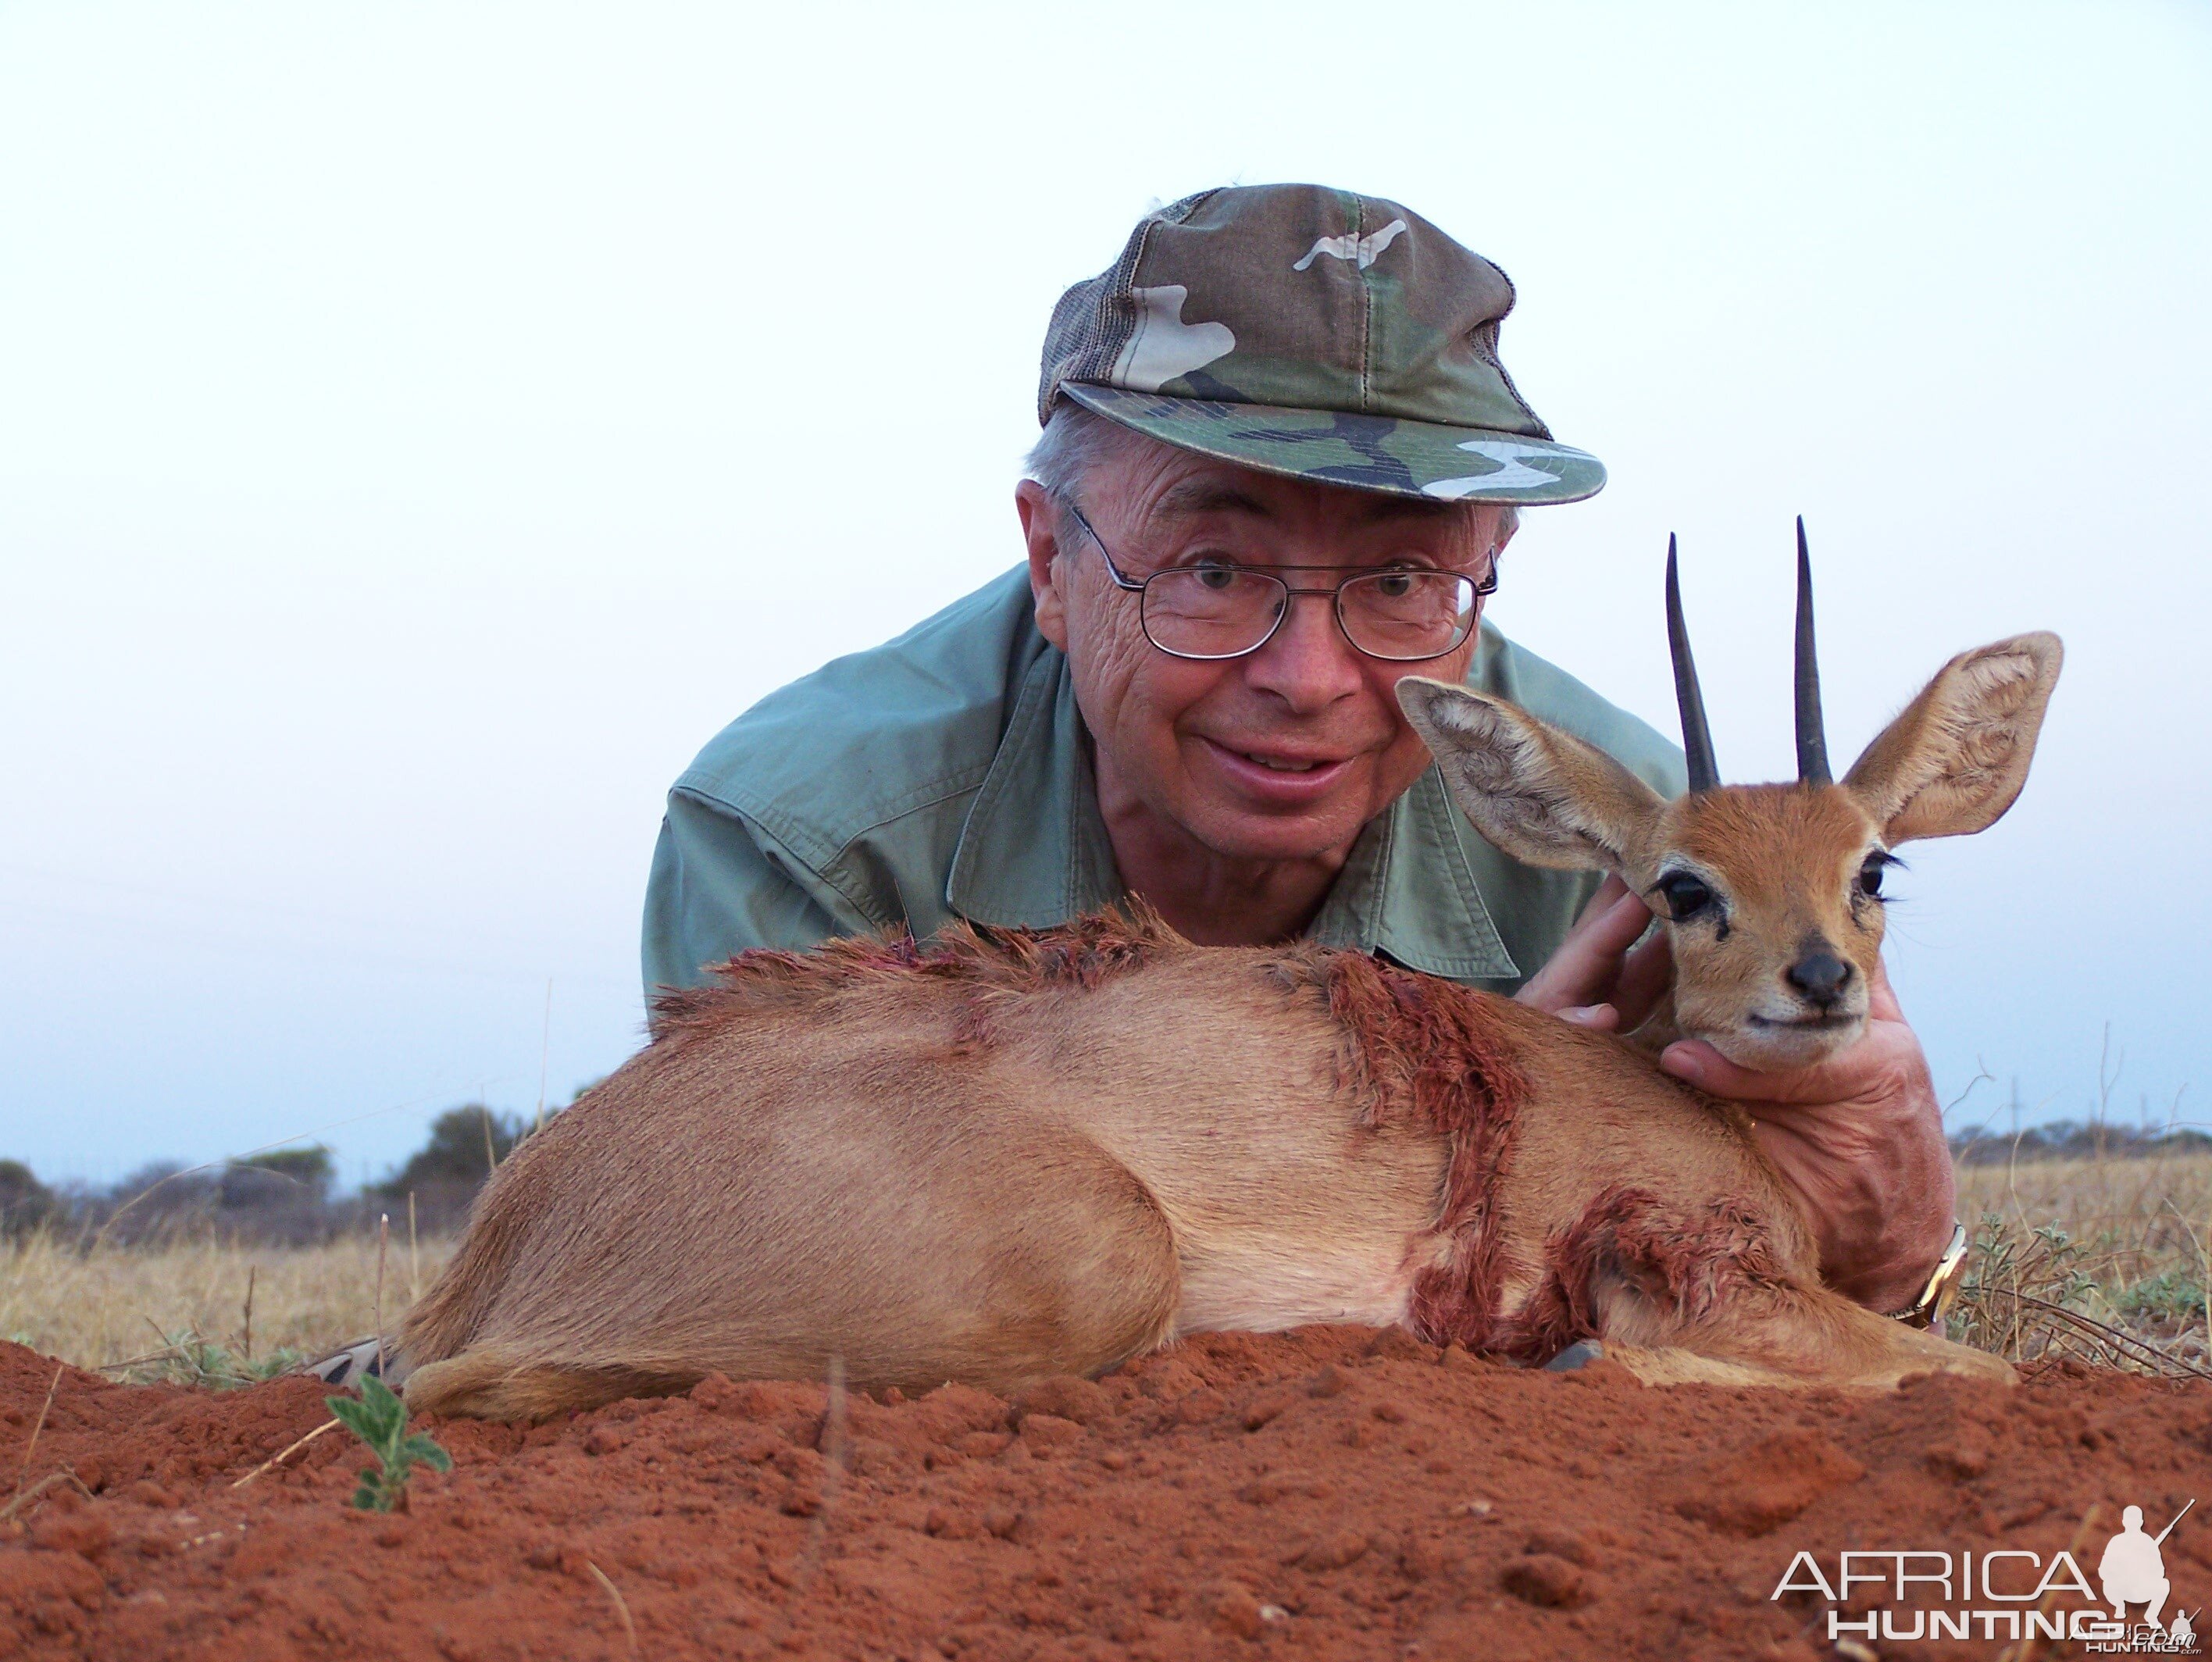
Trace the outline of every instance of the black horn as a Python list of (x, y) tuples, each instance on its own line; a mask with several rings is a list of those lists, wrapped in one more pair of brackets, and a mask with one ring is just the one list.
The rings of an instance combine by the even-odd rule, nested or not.
[(1670, 533), (1666, 579), (1667, 621), (1687, 768), (1689, 789), (1692, 793), (1713, 789), (1719, 782), (1712, 743), (1683, 616), (1678, 579), (1676, 538)]
[(1802, 516), (1797, 518), (1798, 560), (1795, 664), (1796, 734), (1800, 782), (1822, 786), (1833, 782), (1826, 746), (1815, 639), (1809, 556)]

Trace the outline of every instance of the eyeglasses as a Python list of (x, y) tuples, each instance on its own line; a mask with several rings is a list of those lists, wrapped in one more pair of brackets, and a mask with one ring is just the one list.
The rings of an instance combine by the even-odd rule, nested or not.
[(1222, 563), (1166, 568), (1139, 582), (1123, 576), (1095, 528), (1072, 500), (1062, 499), (1069, 513), (1098, 548), (1112, 581), (1121, 590), (1140, 595), (1139, 622), (1150, 644), (1172, 656), (1192, 660), (1220, 660), (1249, 655), (1262, 647), (1279, 628), (1293, 596), (1331, 597), (1339, 626), (1351, 645), (1370, 658), (1397, 662), (1421, 661), (1449, 654), (1466, 640), (1477, 622), (1480, 599), (1497, 591), (1495, 562), (1479, 581), (1463, 573), (1413, 567), (1364, 573), (1327, 588), (1292, 587), (1273, 572), (1328, 571), (1340, 567), (1291, 566), (1262, 570)]

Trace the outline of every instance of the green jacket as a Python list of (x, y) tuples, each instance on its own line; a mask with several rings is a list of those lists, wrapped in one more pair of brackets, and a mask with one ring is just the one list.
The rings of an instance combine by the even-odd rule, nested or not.
[[(749, 947), (798, 948), (902, 923), (925, 937), (957, 917), (990, 925), (1048, 927), (1116, 901), (1124, 891), (1100, 816), (1066, 659), (1036, 631), (1025, 566), (1002, 576), (884, 646), (839, 659), (763, 699), (714, 738), (672, 789), (648, 884), (641, 949), (646, 986), (695, 985), (710, 967)], [(1382, 953), (1402, 966), (1508, 992), (1548, 958), (1599, 880), (1595, 873), (1539, 870), (1492, 849), (1449, 803), (1433, 767), (1363, 832), (1309, 933), (1321, 943)], [(1565, 673), (1509, 642), (1485, 622), (1468, 681), (1602, 747), (1668, 797), (1685, 788), (1680, 749)]]

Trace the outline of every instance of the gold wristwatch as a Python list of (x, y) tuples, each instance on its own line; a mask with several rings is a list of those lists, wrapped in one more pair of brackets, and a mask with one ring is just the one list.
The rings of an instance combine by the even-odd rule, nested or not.
[(1891, 1314), (1893, 1319), (1920, 1329), (1936, 1329), (1955, 1298), (1964, 1275), (1971, 1240), (1964, 1222), (1955, 1222), (1952, 1238), (1914, 1303)]

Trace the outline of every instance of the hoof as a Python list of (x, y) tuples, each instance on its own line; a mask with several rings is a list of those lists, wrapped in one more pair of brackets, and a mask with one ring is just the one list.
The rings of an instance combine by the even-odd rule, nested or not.
[(1569, 1346), (1544, 1365), (1544, 1371), (1567, 1372), (1578, 1370), (1591, 1362), (1603, 1358), (1606, 1351), (1601, 1342), (1593, 1338), (1580, 1340)]
[(299, 1373), (332, 1386), (357, 1386), (362, 1378), (383, 1377), (379, 1341), (372, 1337), (300, 1367)]

